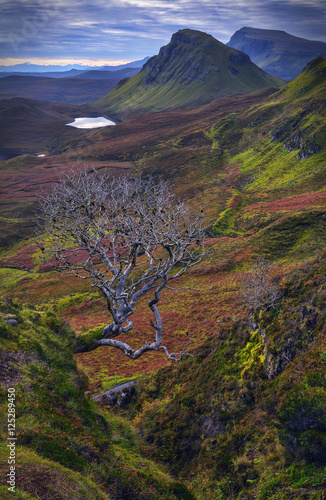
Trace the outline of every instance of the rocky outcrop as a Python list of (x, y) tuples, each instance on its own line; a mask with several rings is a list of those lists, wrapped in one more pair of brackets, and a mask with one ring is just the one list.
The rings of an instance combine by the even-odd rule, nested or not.
[(250, 63), (251, 61), (250, 57), (246, 54), (243, 52), (234, 52), (229, 55), (229, 61), (236, 64), (241, 64)]
[[(249, 316), (249, 330), (259, 332), (264, 348), (264, 352), (266, 372), (268, 379), (272, 379), (281, 374), (289, 362), (291, 364), (302, 347), (302, 342), (310, 342), (314, 337), (314, 333), (317, 327), (319, 315), (317, 309), (310, 305), (302, 305), (297, 312), (298, 318), (296, 324), (289, 328), (288, 333), (284, 338), (276, 344), (273, 344), (267, 333), (269, 321), (267, 320), (266, 327), (251, 314)], [(276, 324), (275, 329), (278, 329)]]
[(305, 159), (311, 156), (320, 152), (321, 148), (322, 147), (318, 144), (310, 141), (306, 141), (306, 142), (301, 148), (297, 155), (298, 160), (299, 159)]
[(317, 141), (317, 137), (313, 134), (314, 130), (313, 126), (305, 127), (304, 124), (304, 118), (314, 111), (316, 111), (314, 105), (308, 104), (307, 108), (302, 110), (300, 113), (288, 119), (282, 121), (280, 125), (272, 130), (269, 136), (271, 141), (274, 142), (282, 143), (285, 150), (289, 153), (293, 151), (298, 150), (297, 158), (303, 160), (321, 151), (321, 147)]
[(135, 386), (136, 380), (131, 381), (116, 386), (111, 389), (104, 392), (99, 395), (95, 396), (93, 399), (103, 406), (117, 406), (121, 408), (125, 407), (129, 402), (137, 396), (137, 392)]

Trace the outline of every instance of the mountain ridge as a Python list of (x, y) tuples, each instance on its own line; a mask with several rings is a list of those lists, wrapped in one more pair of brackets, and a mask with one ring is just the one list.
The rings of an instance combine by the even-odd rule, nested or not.
[(244, 27), (234, 33), (227, 45), (245, 52), (251, 57), (252, 61), (267, 72), (279, 78), (286, 80), (290, 80), (298, 76), (304, 67), (309, 61), (318, 56), (326, 57), (326, 43), (321, 41), (307, 40), (290, 34), (284, 31), (253, 28), (249, 27)]
[(273, 87), (277, 88), (283, 85), (281, 81), (269, 75), (253, 64), (245, 53), (228, 47), (217, 40), (212, 36), (197, 30), (183, 29), (172, 35), (170, 42), (165, 46), (161, 47), (159, 54), (149, 59), (138, 74), (131, 78), (120, 82), (114, 91), (95, 103), (99, 107), (118, 114), (121, 113), (126, 116), (130, 114), (206, 104), (221, 97), (232, 95), (249, 93), (267, 87)]
[(29, 63), (25, 63), (7, 66), (3, 65), (0, 65), (0, 75), (4, 73), (8, 76), (8, 74), (38, 76), (50, 76), (57, 77), (58, 74), (61, 77), (68, 76), (72, 76), (75, 74), (79, 74), (91, 70), (97, 70), (112, 71), (142, 67), (149, 58), (148, 56), (143, 59), (124, 64), (116, 65), (92, 66), (82, 65), (76, 64), (60, 66), (61, 65), (40, 65)]

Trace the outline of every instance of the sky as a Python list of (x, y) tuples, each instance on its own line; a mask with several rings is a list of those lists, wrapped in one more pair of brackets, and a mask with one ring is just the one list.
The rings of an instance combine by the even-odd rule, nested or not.
[(157, 54), (161, 46), (166, 45), (173, 34), (180, 29), (189, 28), (204, 31), (212, 35), (223, 43), (227, 43), (234, 32), (245, 26), (257, 28), (283, 30), (293, 35), (314, 40), (326, 41), (326, 0), (196, 0), (8, 0), (0, 0), (0, 65), (11, 65), (29, 61), (35, 64), (78, 64), (92, 65), (121, 64)]

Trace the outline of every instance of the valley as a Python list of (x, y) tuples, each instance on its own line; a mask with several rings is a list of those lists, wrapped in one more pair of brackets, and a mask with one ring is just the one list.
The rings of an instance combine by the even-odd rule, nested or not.
[[(196, 30), (181, 30), (136, 75), (121, 81), (110, 93), (76, 105), (16, 97), (0, 101), (1, 153), (18, 155), (0, 162), (0, 298), (1, 375), (6, 382), (0, 389), (4, 409), (7, 386), (15, 384), (20, 405), (17, 421), (17, 434), (21, 457), (21, 498), (138, 499), (244, 500), (323, 499), (325, 494), (326, 394), (325, 254), (326, 194), (326, 117), (325, 94), (326, 58), (318, 57), (309, 62), (297, 77), (286, 83), (263, 72), (241, 53)], [(164, 327), (163, 342), (171, 352), (181, 352), (190, 334), (190, 354), (177, 363), (170, 362), (163, 351), (147, 353), (133, 361), (115, 348), (101, 347), (94, 351), (76, 354), (77, 347), (90, 338), (99, 338), (110, 319), (105, 298), (89, 281), (60, 273), (42, 261), (35, 234), (38, 223), (39, 197), (62, 178), (62, 174), (77, 166), (118, 177), (125, 174), (168, 180), (174, 193), (195, 211), (204, 210), (206, 257), (175, 282), (179, 290), (165, 289), (159, 304)], [(275, 306), (253, 307), (244, 280), (260, 259), (272, 265), (263, 268), (279, 297)], [(147, 300), (143, 298), (133, 316), (134, 328), (118, 337), (137, 349), (152, 336)], [(103, 396), (96, 405), (91, 397), (134, 379), (136, 387), (112, 403)], [(117, 125), (91, 129), (79, 129), (65, 125), (80, 117), (104, 117)], [(54, 477), (67, 488), (54, 497)], [(4, 483), (0, 482), (0, 493), (9, 499)], [(181, 64), (191, 54), (193, 64)], [(37, 481), (28, 480), (31, 469)]]

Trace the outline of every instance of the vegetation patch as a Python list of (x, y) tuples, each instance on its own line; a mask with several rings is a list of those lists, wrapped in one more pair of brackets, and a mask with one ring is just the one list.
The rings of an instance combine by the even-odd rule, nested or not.
[[(22, 307), (10, 301), (0, 302), (0, 330), (5, 340), (4, 348), (0, 353), (5, 373), (0, 390), (1, 418), (0, 425), (2, 441), (0, 487), (4, 498), (9, 498), (6, 477), (8, 470), (8, 450), (6, 446), (8, 434), (7, 409), (8, 401), (7, 387), (15, 388), (16, 416), (15, 420), (16, 452), (16, 484), (15, 497), (23, 499), (39, 498), (63, 500), (84, 498), (89, 500), (119, 498), (120, 493), (139, 500), (149, 495), (154, 499), (163, 499), (193, 498), (185, 486), (177, 482), (160, 466), (154, 465), (148, 456), (147, 448), (137, 436), (133, 428), (126, 422), (106, 414), (90, 399), (84, 395), (88, 385), (86, 377), (78, 373), (73, 355), (76, 341), (73, 331), (51, 311)], [(9, 318), (15, 319), (15, 323), (7, 323)]]

